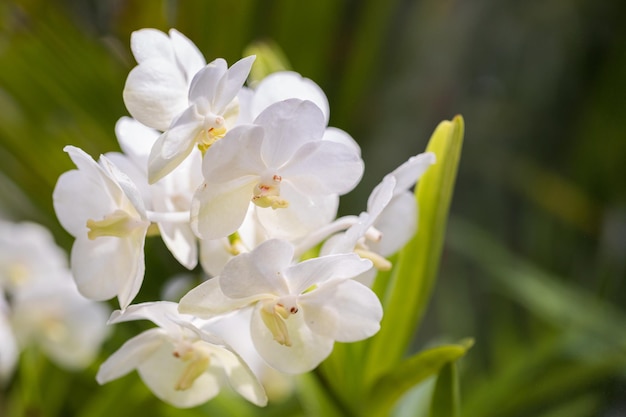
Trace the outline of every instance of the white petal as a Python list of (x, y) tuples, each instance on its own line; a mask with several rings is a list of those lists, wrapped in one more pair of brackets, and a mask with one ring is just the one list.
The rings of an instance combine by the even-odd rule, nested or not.
[(208, 240), (222, 238), (234, 233), (244, 220), (253, 193), (254, 181), (244, 177), (242, 181), (235, 181), (217, 186), (210, 186), (205, 183), (196, 193), (192, 202), (191, 213), (191, 226), (197, 236)]
[(436, 162), (435, 154), (431, 152), (427, 152), (412, 157), (393, 171), (390, 173), (397, 179), (397, 188), (396, 192), (399, 193), (409, 189), (414, 185), (428, 168)]
[(185, 223), (159, 223), (158, 225), (161, 237), (169, 250), (179, 263), (191, 271), (197, 264), (198, 258), (197, 243), (196, 238), (189, 225)]
[[(164, 213), (177, 212), (188, 212), (191, 207), (191, 201), (196, 190), (203, 182), (201, 167), (202, 156), (198, 149), (194, 148), (189, 156), (169, 174), (150, 187), (151, 199), (155, 211)], [(197, 240), (191, 229), (189, 222), (167, 222), (157, 222), (161, 237), (169, 250), (178, 261), (188, 269), (192, 269), (197, 265), (198, 257)]]
[(147, 172), (148, 157), (152, 147), (160, 134), (158, 131), (143, 124), (129, 117), (122, 117), (117, 122), (115, 128), (116, 136), (123, 152), (135, 162), (138, 166), (142, 167), (144, 172)]
[(261, 153), (266, 165), (273, 168), (278, 168), (287, 162), (305, 143), (320, 140), (324, 134), (325, 124), (320, 109), (310, 101), (303, 101), (295, 99), (291, 99), (276, 103), (267, 108), (255, 119), (254, 124), (263, 126), (265, 133)]
[(211, 366), (221, 369), (228, 379), (230, 386), (237, 392), (249, 401), (259, 406), (265, 406), (267, 403), (267, 396), (263, 388), (256, 377), (245, 362), (235, 353), (227, 349), (216, 346), (211, 347)]
[(332, 339), (312, 332), (309, 327), (305, 324), (303, 314), (298, 313), (290, 316), (285, 322), (291, 342), (291, 346), (282, 345), (275, 341), (272, 334), (263, 321), (260, 314), (261, 303), (259, 303), (253, 313), (250, 326), (253, 343), (262, 358), (272, 367), (282, 372), (290, 374), (297, 374), (307, 372), (315, 368), (331, 353), (334, 343)]
[(181, 314), (190, 314), (202, 318), (211, 318), (215, 315), (236, 310), (246, 306), (257, 299), (257, 296), (250, 299), (232, 299), (225, 296), (221, 290), (219, 282), (219, 276), (208, 280), (202, 283), (190, 291), (180, 299), (178, 309)]
[(227, 64), (225, 60), (221, 58), (218, 58), (208, 64), (198, 71), (192, 80), (189, 90), (189, 102), (205, 101), (210, 103), (217, 93), (217, 87), (220, 79), (227, 72)]
[(253, 100), (253, 113), (256, 115), (260, 114), (264, 109), (277, 102), (293, 98), (311, 101), (321, 110), (324, 116), (325, 124), (327, 124), (329, 119), (329, 105), (326, 96), (321, 88), (311, 80), (303, 77), (299, 73), (288, 71), (282, 71), (273, 73), (265, 77), (258, 85), (255, 90), (255, 94)]
[(325, 241), (320, 251), (320, 255), (337, 254), (344, 254), (353, 252), (358, 242), (365, 234), (372, 224), (373, 218), (366, 212), (362, 212), (359, 216), (357, 222), (348, 228), (345, 232), (336, 234)]
[(137, 371), (148, 388), (160, 399), (179, 408), (187, 408), (202, 404), (217, 395), (220, 389), (220, 375), (211, 367), (194, 380), (192, 385), (188, 389), (176, 391), (175, 386), (186, 368), (189, 364), (173, 356), (174, 345), (167, 341), (159, 346), (155, 351), (138, 365)]
[(306, 260), (290, 267), (285, 271), (291, 294), (300, 294), (315, 284), (320, 284), (333, 279), (345, 279), (354, 277), (372, 267), (371, 261), (360, 258), (357, 254), (344, 254), (330, 255)]
[(335, 193), (342, 195), (353, 189), (363, 176), (364, 164), (360, 157), (351, 149), (344, 145), (329, 141), (317, 141), (304, 144), (281, 170), (284, 179), (288, 179), (293, 186), (310, 195)]
[(234, 255), (228, 250), (229, 243), (227, 238), (222, 238), (220, 239), (209, 240), (203, 239), (200, 242), (200, 262), (203, 269), (209, 276), (216, 276), (220, 274), (224, 266)]
[(170, 129), (163, 133), (157, 140), (152, 148), (149, 158), (148, 167), (148, 178), (150, 183), (153, 184), (171, 172), (182, 163), (185, 158), (190, 155), (196, 143), (195, 138), (202, 128), (201, 122), (199, 119), (193, 106), (187, 109), (172, 125)]
[(19, 354), (19, 350), (9, 322), (3, 311), (0, 310), (0, 383), (7, 381), (12, 374), (15, 368)]
[(127, 341), (101, 365), (97, 374), (96, 379), (100, 385), (123, 376), (136, 369), (139, 364), (156, 351), (159, 346), (164, 343), (164, 339), (167, 337), (163, 330), (155, 328), (143, 332)]
[(384, 256), (388, 256), (393, 254), (403, 247), (414, 235), (417, 229), (418, 209), (417, 203), (414, 195), (410, 192), (406, 192), (396, 195), (375, 222), (374, 226), (382, 233), (381, 241), (368, 243), (371, 249)]
[(367, 287), (353, 280), (343, 280), (336, 285), (332, 283), (300, 296), (299, 303), (304, 314), (306, 323), (316, 334), (333, 339), (340, 342), (353, 342), (365, 339), (375, 334), (380, 328), (380, 322), (383, 313), (381, 304), (376, 295)]
[(218, 113), (222, 114), (226, 108), (237, 96), (248, 76), (252, 65), (255, 59), (255, 56), (248, 56), (238, 61), (230, 67), (228, 71), (222, 76), (217, 87), (217, 93), (213, 101), (213, 107)]
[(170, 334), (176, 334), (180, 331), (179, 326), (171, 320), (179, 316), (177, 303), (165, 301), (160, 301), (156, 302), (148, 302), (130, 305), (123, 310), (117, 310), (112, 313), (109, 319), (108, 323), (113, 324), (130, 321), (141, 320), (149, 320), (160, 327), (166, 330)]
[(288, 241), (272, 239), (263, 243), (249, 253), (243, 253), (235, 257), (226, 264), (220, 276), (220, 284), (222, 292), (228, 297), (235, 299), (239, 298), (260, 297), (264, 294), (270, 295), (274, 294), (281, 295), (289, 293), (283, 272), (292, 262), (294, 251), (294, 247)]
[(197, 266), (198, 260), (198, 252), (196, 238), (189, 225), (183, 224), (159, 224), (160, 235), (169, 251), (180, 264), (189, 270), (193, 269)]
[(100, 162), (108, 176), (116, 182), (118, 187), (122, 189), (124, 195), (130, 203), (130, 207), (126, 204), (119, 204), (123, 207), (126, 206), (127, 210), (133, 208), (129, 210), (131, 214), (138, 217), (138, 215), (145, 220), (145, 209), (142, 196), (137, 186), (130, 177), (123, 172), (105, 156), (101, 154)]
[[(52, 281), (60, 273), (65, 279), (65, 272), (68, 268), (68, 256), (61, 248), (57, 246), (50, 231), (41, 225), (30, 222), (23, 222), (17, 223), (0, 220), (0, 288), (13, 296), (24, 286), (31, 285), (37, 286), (41, 283)], [(7, 312), (9, 307), (4, 297), (3, 291), (0, 289), (0, 314)]]
[(209, 321), (201, 328), (207, 332), (223, 339), (230, 348), (239, 355), (255, 374), (262, 379), (262, 373), (269, 367), (260, 356), (254, 347), (249, 331), (252, 314), (254, 310), (253, 307), (247, 307), (228, 314), (224, 314)]
[(327, 127), (325, 131), (322, 139), (339, 143), (343, 144), (352, 148), (357, 155), (361, 156), (361, 149), (357, 142), (346, 132), (338, 128), (332, 127)]
[(253, 115), (252, 112), (252, 101), (254, 93), (255, 92), (251, 89), (244, 86), (239, 90), (237, 97), (237, 101), (239, 106), (239, 112), (237, 120), (238, 124), (251, 124), (255, 118), (257, 114)]
[(267, 231), (260, 222), (257, 215), (257, 206), (251, 203), (243, 223), (237, 232), (243, 246), (242, 251), (249, 251), (258, 246), (258, 245), (275, 236), (270, 236)]
[(281, 197), (290, 202), (288, 207), (275, 210), (268, 208), (255, 207), (257, 217), (262, 226), (272, 237), (290, 240), (298, 239), (326, 225), (336, 217), (339, 200), (339, 196), (335, 194), (324, 194), (308, 195), (293, 187), (289, 181), (284, 181), (281, 187)]
[(381, 183), (378, 184), (373, 190), (368, 198), (367, 205), (367, 211), (372, 218), (375, 219), (379, 216), (392, 199), (397, 182), (395, 177), (392, 175), (386, 175)]
[(170, 29), (169, 33), (173, 47), (177, 60), (185, 73), (187, 81), (190, 83), (193, 77), (200, 69), (206, 65), (206, 62), (203, 55), (194, 43), (181, 33), (174, 29)]
[[(152, 199), (151, 197), (152, 191), (147, 178), (147, 155), (145, 161), (145, 163), (140, 166), (135, 163), (127, 154), (116, 152), (107, 152), (104, 156), (129, 178), (131, 182), (135, 185), (140, 194), (141, 206), (147, 210), (152, 210)], [(141, 210), (141, 216), (145, 216), (145, 210)]]
[(130, 114), (136, 119), (147, 126), (164, 132), (176, 117), (184, 111), (189, 105), (187, 97), (188, 84), (175, 62), (171, 62), (161, 59), (149, 59), (132, 69), (127, 78), (123, 93), (124, 102)]
[(202, 165), (203, 174), (207, 182), (214, 184), (224, 183), (238, 179), (247, 176), (259, 176), (266, 170), (266, 166), (260, 155), (260, 151), (263, 140), (264, 131), (261, 127), (248, 125), (246, 126), (239, 126), (232, 129), (220, 140), (216, 143), (206, 152)]
[(110, 329), (106, 325), (106, 320), (109, 314), (109, 310), (104, 304), (92, 302), (86, 299), (79, 294), (73, 282), (64, 280), (28, 288), (20, 292), (19, 297), (13, 297), (13, 321), (16, 331), (25, 345), (37, 344), (48, 357), (61, 367), (72, 370), (82, 369), (90, 365), (95, 358), (103, 341), (107, 336)]
[(121, 238), (104, 236), (91, 240), (84, 236), (79, 236), (73, 244), (71, 258), (71, 267), (78, 289), (85, 297), (95, 300), (106, 300), (118, 295), (121, 308), (127, 307), (138, 292), (142, 282), (145, 268), (143, 246), (145, 235), (145, 230), (133, 233), (129, 238)]
[(376, 268), (373, 268), (352, 279), (369, 288), (372, 288), (372, 286), (376, 278), (378, 271)]
[(131, 35), (131, 50), (137, 62), (140, 63), (149, 59), (159, 58), (169, 61), (174, 62), (174, 53), (170, 39), (166, 34), (158, 30), (150, 28), (147, 28), (135, 31)]
[(88, 219), (99, 219), (119, 208), (116, 202), (123, 199), (123, 192), (115, 182), (107, 176), (103, 169), (88, 155), (77, 147), (67, 146), (65, 150), (79, 169), (66, 172), (59, 177), (53, 193), (54, 208), (60, 223), (67, 231), (75, 237), (84, 234), (87, 230), (86, 223)]

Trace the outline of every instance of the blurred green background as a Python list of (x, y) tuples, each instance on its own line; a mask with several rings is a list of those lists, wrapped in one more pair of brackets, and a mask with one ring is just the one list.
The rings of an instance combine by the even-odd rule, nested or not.
[[(5, 0), (0, 5), (0, 214), (13, 220), (32, 220), (50, 227), (59, 243), (69, 249), (72, 239), (56, 223), (50, 196), (58, 175), (73, 167), (61, 147), (71, 143), (94, 155), (119, 149), (113, 131), (116, 119), (127, 114), (121, 96), (126, 75), (135, 64), (129, 48), (130, 32), (143, 27), (176, 28), (196, 43), (209, 61), (220, 56), (232, 64), (252, 41), (274, 41), (285, 53), (293, 69), (316, 81), (329, 96), (332, 125), (350, 132), (362, 147), (367, 173), (356, 191), (342, 200), (342, 213), (363, 211), (368, 193), (384, 174), (425, 147), (428, 137), (439, 121), (462, 113), (466, 123), (466, 136), (440, 277), (423, 327), (416, 333), (415, 350), (434, 343), (473, 336), (477, 343), (461, 362), (461, 391), (464, 417), (611, 417), (626, 416), (626, 60), (626, 2), (619, 0), (524, 1), (504, 0), (314, 0), (145, 1), (135, 0)], [(97, 364), (84, 375), (65, 376), (51, 364), (35, 383), (20, 374), (0, 395), (0, 415), (9, 393), (28, 383), (39, 384), (40, 394), (24, 394), (46, 404), (40, 409), (31, 405), (27, 415), (131, 415), (139, 411), (155, 416), (221, 414), (218, 405), (181, 413), (151, 396), (134, 376), (98, 389), (93, 377)], [(163, 245), (150, 243), (144, 299), (155, 299), (162, 280), (181, 269), (162, 260)], [(263, 415), (298, 415), (298, 406), (290, 402), (258, 412)], [(118, 337), (105, 347), (108, 355), (126, 336), (116, 329)], [(124, 394), (124, 407), (113, 399)], [(236, 415), (255, 415), (255, 408)]]

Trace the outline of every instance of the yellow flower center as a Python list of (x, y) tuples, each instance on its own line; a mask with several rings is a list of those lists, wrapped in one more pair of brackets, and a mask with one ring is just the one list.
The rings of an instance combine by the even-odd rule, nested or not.
[(254, 187), (252, 202), (259, 207), (264, 208), (272, 207), (272, 209), (285, 208), (289, 206), (289, 202), (287, 200), (280, 198), (280, 184), (283, 178), (279, 175), (275, 174), (270, 177), (268, 176), (262, 177), (261, 181)]
[(173, 356), (179, 359), (187, 364), (176, 383), (175, 384), (174, 389), (178, 391), (183, 391), (189, 389), (197, 378), (201, 376), (208, 368), (210, 364), (210, 356), (206, 351), (196, 344), (183, 343), (173, 351)]
[(7, 270), (8, 279), (9, 283), (17, 287), (25, 283), (29, 280), (30, 274), (29, 268), (25, 264), (21, 262), (15, 262), (8, 265)]
[(44, 318), (42, 322), (42, 330), (45, 336), (50, 340), (54, 342), (59, 343), (64, 340), (69, 336), (69, 332), (67, 326), (61, 318), (53, 316), (49, 316), (51, 317)]
[(119, 209), (105, 216), (103, 219), (99, 220), (88, 219), (86, 224), (88, 229), (88, 238), (91, 240), (104, 236), (125, 237), (131, 234), (136, 229), (144, 225), (143, 221), (134, 218), (125, 211)]
[(289, 318), (289, 316), (298, 312), (298, 308), (295, 299), (291, 302), (287, 303), (279, 301), (267, 301), (260, 310), (262, 319), (264, 323), (273, 335), (274, 340), (280, 344), (288, 347), (292, 346), (291, 340), (288, 331), (285, 321)]
[(227, 131), (226, 127), (210, 127), (209, 129), (204, 129), (197, 135), (196, 140), (198, 144), (197, 145), (203, 156), (209, 148), (216, 142), (220, 139), (224, 137)]
[(224, 118), (216, 115), (212, 114), (205, 116), (204, 127), (197, 135), (195, 139), (198, 147), (202, 153), (203, 156), (211, 146), (220, 139), (224, 137), (227, 131)]

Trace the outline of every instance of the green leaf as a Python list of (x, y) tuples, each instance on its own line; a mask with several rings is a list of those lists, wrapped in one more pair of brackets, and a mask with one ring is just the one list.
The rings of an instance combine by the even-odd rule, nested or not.
[(464, 123), (461, 116), (457, 116), (451, 121), (444, 121), (439, 124), (430, 139), (427, 150), (436, 154), (437, 162), (421, 177), (416, 190), (416, 196), (419, 207), (419, 224), (417, 234), (400, 252), (383, 301), (384, 315), (379, 333), (371, 339), (366, 364), (365, 384), (372, 383), (380, 376), (396, 366), (402, 359), (424, 313), (433, 288), (439, 266), (449, 208), (452, 197), (461, 150), (464, 132)]
[(441, 369), (438, 376), (431, 404), (430, 417), (458, 417), (460, 414), (460, 397), (457, 366), (455, 362), (451, 361), (445, 364)]
[(438, 373), (445, 365), (462, 357), (473, 344), (473, 340), (468, 339), (457, 344), (441, 346), (423, 351), (416, 354), (400, 363), (395, 369), (379, 378), (372, 387), (363, 408), (368, 416), (386, 416), (398, 400), (406, 391), (430, 377)]

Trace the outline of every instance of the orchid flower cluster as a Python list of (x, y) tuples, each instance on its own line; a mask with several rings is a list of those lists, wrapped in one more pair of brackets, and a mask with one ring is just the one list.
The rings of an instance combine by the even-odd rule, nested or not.
[(42, 226), (31, 222), (15, 223), (0, 219), (0, 383), (8, 381), (16, 368), (20, 351), (32, 346), (37, 347), (59, 366), (71, 370), (83, 369), (92, 363), (109, 333), (106, 323), (110, 310), (106, 305), (85, 298), (77, 291), (68, 266), (66, 253), (55, 243), (49, 230)]
[[(93, 300), (118, 299), (120, 309), (112, 314), (109, 323), (148, 319), (157, 326), (130, 339), (102, 364), (96, 379), (103, 384), (135, 370), (158, 398), (179, 407), (193, 407), (216, 396), (225, 382), (248, 401), (263, 407), (267, 401), (258, 369), (268, 366), (285, 374), (301, 374), (314, 369), (331, 353), (335, 342), (356, 342), (377, 333), (383, 313), (381, 303), (370, 287), (377, 271), (392, 268), (387, 257), (402, 247), (416, 232), (416, 202), (410, 190), (435, 159), (432, 153), (417, 154), (385, 177), (372, 192), (363, 213), (336, 218), (340, 196), (353, 190), (365, 170), (358, 145), (346, 132), (329, 126), (329, 104), (320, 86), (292, 71), (274, 72), (251, 86), (245, 85), (256, 57), (248, 56), (230, 66), (221, 58), (208, 63), (195, 45), (177, 30), (142, 29), (131, 34), (131, 49), (137, 62), (127, 78), (122, 98), (131, 116), (119, 119), (115, 131), (123, 153), (107, 153), (96, 161), (80, 149), (69, 145), (65, 149), (77, 168), (60, 176), (53, 194), (55, 212), (62, 226), (75, 238), (71, 254), (71, 268), (80, 293)], [(182, 296), (179, 302), (161, 301), (133, 304), (145, 278), (144, 245), (146, 237), (159, 235), (176, 260), (191, 271), (199, 265), (208, 279)]]

